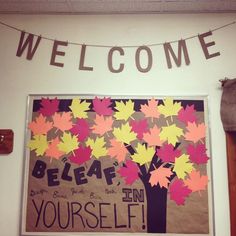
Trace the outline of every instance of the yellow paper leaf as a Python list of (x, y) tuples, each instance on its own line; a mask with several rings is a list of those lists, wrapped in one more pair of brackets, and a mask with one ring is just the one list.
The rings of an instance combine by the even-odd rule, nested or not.
[(179, 179), (184, 179), (186, 175), (190, 173), (193, 169), (194, 171), (193, 163), (190, 163), (189, 156), (190, 155), (182, 154), (180, 157), (176, 158), (175, 159), (175, 164), (173, 170), (176, 174)]
[(71, 133), (64, 132), (62, 137), (61, 138), (62, 141), (58, 144), (58, 149), (63, 152), (67, 154), (78, 148), (78, 140), (76, 136), (71, 134)]
[(35, 150), (37, 156), (43, 155), (44, 154), (48, 147), (47, 136), (45, 135), (37, 135), (33, 136), (33, 139), (29, 141), (28, 146), (30, 149), (31, 150)]
[(119, 111), (115, 112), (114, 117), (118, 120), (123, 120), (127, 121), (130, 117), (135, 112), (134, 109), (134, 102), (133, 102), (130, 100), (126, 102), (126, 103), (122, 101), (120, 102), (116, 102), (116, 106), (115, 109)]
[(179, 111), (182, 107), (180, 102), (175, 102), (175, 104), (172, 98), (166, 98), (164, 101), (163, 99), (164, 105), (159, 105), (158, 108), (159, 112), (165, 116), (166, 117), (177, 115)]
[(162, 127), (162, 129), (160, 133), (160, 139), (164, 141), (168, 141), (168, 143), (173, 145), (174, 147), (177, 142), (178, 142), (178, 138), (183, 135), (183, 130), (180, 128), (175, 125), (177, 124), (173, 124), (173, 125)]
[(71, 106), (68, 107), (71, 109), (71, 110), (73, 114), (74, 118), (88, 118), (87, 112), (85, 112), (89, 110), (90, 103), (88, 103), (84, 100), (85, 101), (80, 100), (82, 99), (76, 98), (72, 100)]
[(154, 147), (147, 147), (146, 149), (145, 145), (143, 145), (139, 143), (138, 144), (138, 145), (136, 149), (136, 153), (135, 153), (131, 156), (133, 161), (140, 164), (141, 165), (151, 162), (152, 159), (155, 153), (155, 151)]
[(97, 137), (94, 141), (92, 138), (88, 138), (88, 141), (87, 139), (86, 145), (91, 147), (92, 151), (92, 155), (96, 158), (98, 159), (103, 156), (106, 156), (107, 154), (107, 150), (105, 146), (106, 142), (105, 142), (103, 137)]
[(118, 141), (128, 144), (130, 144), (130, 142), (136, 139), (136, 132), (135, 134), (132, 130), (131, 132), (132, 127), (128, 124), (130, 123), (125, 123), (127, 124), (123, 124), (122, 123), (121, 128), (114, 128), (113, 134)]

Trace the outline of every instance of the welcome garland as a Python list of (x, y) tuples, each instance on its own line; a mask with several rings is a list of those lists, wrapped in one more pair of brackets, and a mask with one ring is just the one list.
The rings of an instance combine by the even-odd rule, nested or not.
[[(168, 41), (170, 42), (165, 42), (141, 45), (126, 45), (118, 46), (98, 44), (91, 44), (79, 43), (70, 41), (66, 41), (56, 40), (52, 38), (41, 35), (28, 32), (14, 26), (8, 24), (0, 20), (0, 25), (4, 26), (13, 30), (20, 32), (21, 34), (17, 49), (16, 56), (21, 57), (25, 51), (27, 60), (32, 60), (37, 49), (42, 39), (53, 42), (53, 45), (51, 54), (50, 65), (60, 67), (64, 67), (64, 63), (58, 62), (55, 58), (65, 56), (65, 52), (58, 48), (61, 47), (66, 47), (69, 45), (76, 45), (81, 46), (80, 60), (79, 65), (79, 70), (92, 71), (95, 69), (91, 66), (85, 65), (85, 61), (86, 51), (87, 47), (100, 48), (108, 48), (109, 50), (107, 58), (107, 63), (109, 71), (113, 73), (119, 73), (123, 71), (125, 67), (124, 63), (120, 62), (118, 66), (114, 66), (114, 55), (118, 53), (117, 59), (120, 55), (120, 61), (125, 54), (124, 48), (137, 48), (135, 55), (135, 63), (137, 70), (143, 73), (147, 73), (152, 69), (153, 61), (153, 57), (152, 52), (150, 48), (156, 46), (163, 46), (164, 50), (168, 69), (171, 69), (173, 61), (178, 68), (182, 65), (182, 54), (186, 65), (190, 64), (189, 54), (187, 48), (186, 41), (191, 39), (198, 38), (204, 54), (205, 58), (208, 59), (219, 56), (221, 52), (210, 53), (208, 48), (215, 45), (215, 41), (206, 42), (206, 38), (212, 35), (213, 32), (234, 25), (236, 21), (234, 21), (208, 31), (204, 33), (190, 36), (183, 39)], [(177, 56), (171, 45), (171, 44), (178, 43), (178, 49)], [(142, 59), (141, 55), (146, 54), (146, 63), (142, 63)]]

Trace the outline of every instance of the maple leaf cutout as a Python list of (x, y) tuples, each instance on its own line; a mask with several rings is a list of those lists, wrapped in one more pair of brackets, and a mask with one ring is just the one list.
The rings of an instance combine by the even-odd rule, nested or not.
[(174, 162), (175, 160), (175, 158), (177, 158), (181, 155), (181, 151), (177, 149), (175, 149), (175, 147), (171, 144), (164, 144), (161, 148), (156, 151), (158, 157), (164, 162)]
[(146, 149), (145, 145), (143, 145), (139, 143), (137, 145), (136, 152), (132, 155), (131, 156), (133, 161), (141, 165), (143, 165), (147, 163), (150, 163), (155, 153), (155, 151), (154, 147), (147, 147)]
[(89, 147), (78, 146), (80, 147), (74, 151), (74, 155), (69, 156), (69, 160), (73, 163), (80, 165), (84, 163), (89, 160), (90, 160), (92, 151), (93, 150)]
[(193, 163), (190, 163), (189, 156), (185, 154), (182, 154), (181, 156), (175, 159), (175, 164), (173, 170), (176, 174), (179, 179), (184, 179), (186, 175), (192, 171), (193, 169), (194, 171)]
[(159, 110), (158, 109), (158, 101), (153, 98), (149, 100), (148, 99), (148, 104), (141, 105), (141, 109), (140, 110), (144, 113), (145, 117), (154, 118), (159, 118), (160, 114)]
[(43, 116), (47, 116), (47, 117), (51, 116), (56, 112), (58, 111), (59, 101), (57, 98), (53, 99), (45, 98), (47, 99), (43, 98), (42, 97), (41, 104), (40, 103), (41, 107), (39, 110), (39, 114), (40, 112)]
[(46, 117), (45, 117), (41, 114), (37, 117), (36, 117), (35, 121), (32, 121), (32, 122), (28, 124), (28, 128), (31, 130), (34, 135), (40, 135), (47, 134), (47, 132), (53, 128), (53, 123), (48, 121), (46, 121)]
[(191, 162), (194, 163), (199, 164), (197, 165), (201, 164), (205, 164), (207, 163), (209, 158), (206, 153), (206, 149), (204, 144), (199, 144), (196, 146), (192, 145), (188, 145), (187, 150), (187, 152), (190, 157)]
[(61, 138), (61, 142), (57, 145), (59, 150), (67, 154), (74, 151), (74, 150), (78, 148), (78, 141), (76, 136), (71, 134), (72, 133), (66, 132), (64, 132), (62, 137)]
[(189, 196), (192, 191), (186, 186), (185, 185), (183, 181), (179, 179), (177, 179), (173, 182), (172, 182), (169, 188), (170, 198), (172, 200), (178, 205), (184, 205), (185, 203), (185, 199)]
[(197, 117), (196, 116), (196, 112), (194, 108), (194, 105), (189, 106), (188, 104), (184, 110), (183, 106), (180, 111), (178, 113), (178, 119), (183, 122), (187, 124), (189, 123), (187, 122), (196, 122)]
[(58, 149), (58, 145), (60, 142), (59, 138), (57, 137), (54, 139), (50, 141), (52, 142), (50, 142), (46, 151), (45, 156), (53, 158), (58, 159), (65, 153), (63, 152)]
[(103, 156), (106, 156), (107, 154), (107, 150), (105, 144), (107, 143), (103, 140), (105, 139), (102, 137), (101, 138), (97, 137), (94, 141), (92, 138), (88, 138), (88, 141), (87, 139), (86, 145), (91, 147), (92, 151), (92, 155), (96, 158), (98, 159)]
[(35, 150), (37, 156), (42, 156), (45, 152), (48, 147), (47, 136), (45, 135), (34, 135), (32, 139), (29, 141), (28, 146), (32, 152), (32, 150)]
[(199, 192), (199, 195), (201, 190), (205, 190), (208, 184), (208, 176), (202, 175), (201, 177), (200, 172), (200, 171), (193, 170), (189, 175), (189, 178), (184, 181), (185, 185), (189, 187), (188, 188), (192, 190), (192, 192)]
[(108, 107), (112, 105), (111, 99), (109, 98), (100, 99), (97, 97), (96, 96), (93, 100), (93, 108), (95, 112), (99, 115), (109, 116), (113, 114), (113, 111), (111, 107)]
[(71, 129), (72, 128), (71, 113), (69, 112), (62, 112), (61, 114), (59, 113), (55, 113), (52, 117), (54, 124), (53, 122), (53, 126), (62, 131), (63, 132)]
[(172, 98), (167, 98), (163, 100), (164, 105), (159, 105), (158, 108), (159, 112), (165, 116), (166, 117), (179, 115), (178, 114), (179, 111), (182, 107), (180, 102), (174, 102)]
[(71, 133), (77, 136), (79, 142), (81, 142), (85, 141), (88, 137), (90, 133), (90, 129), (89, 124), (86, 119), (80, 118), (79, 117), (74, 125), (72, 124), (73, 127), (70, 130)]
[(112, 157), (115, 157), (117, 159), (118, 163), (120, 163), (124, 161), (126, 157), (127, 153), (128, 155), (128, 151), (127, 149), (123, 143), (118, 141), (114, 139), (110, 140), (111, 147), (109, 148), (108, 149), (108, 155)]
[(164, 143), (163, 142), (160, 138), (160, 130), (155, 124), (153, 128), (150, 128), (149, 132), (143, 134), (143, 139), (148, 145), (149, 146), (160, 146)]
[(73, 114), (74, 118), (88, 118), (88, 116), (87, 111), (90, 110), (89, 105), (90, 107), (90, 103), (86, 102), (86, 100), (82, 101), (81, 99), (77, 98), (76, 98), (72, 100), (71, 106), (68, 107), (71, 109), (71, 110)]
[(115, 109), (119, 111), (115, 112), (114, 117), (118, 120), (123, 120), (127, 121), (132, 115), (135, 111), (134, 110), (134, 102), (133, 102), (130, 100), (129, 99), (126, 103), (122, 101), (120, 102), (116, 101), (116, 104)]
[(113, 124), (113, 119), (112, 117), (108, 117), (96, 115), (95, 119), (94, 122), (95, 120), (95, 125), (91, 128), (93, 131), (93, 133), (97, 134), (101, 136), (102, 136), (109, 131), (113, 130), (112, 126)]
[(136, 139), (136, 135), (135, 133), (131, 131), (131, 127), (130, 127), (129, 123), (125, 123), (127, 124), (122, 124), (120, 128), (114, 128), (113, 133), (113, 134), (118, 141), (128, 144), (131, 144), (129, 143)]
[(148, 131), (148, 124), (146, 119), (142, 119), (144, 120), (135, 121), (137, 120), (132, 120), (131, 119), (130, 124), (132, 128), (132, 132), (133, 131), (137, 134), (137, 138), (141, 140), (142, 138), (143, 140), (143, 134)]
[(161, 188), (164, 187), (164, 188), (168, 188), (168, 183), (169, 185), (170, 181), (168, 178), (173, 174), (170, 168), (166, 168), (162, 166), (160, 166), (160, 167), (150, 172), (151, 176), (150, 177), (149, 182), (153, 188), (154, 184), (155, 185), (159, 184)]
[(125, 183), (128, 185), (132, 185), (135, 181), (139, 179), (139, 174), (138, 176), (139, 170), (139, 169), (137, 165), (137, 164), (130, 160), (127, 160), (125, 164), (124, 163), (124, 167), (122, 167), (117, 171), (121, 176), (125, 178)]
[(188, 131), (185, 134), (185, 139), (189, 141), (191, 141), (195, 143), (196, 143), (200, 140), (204, 138), (205, 138), (206, 134), (206, 127), (204, 123), (198, 124), (197, 125), (194, 121), (193, 123), (188, 122), (188, 123), (187, 127), (186, 127)]
[(175, 125), (177, 124), (173, 124), (169, 126), (166, 126), (162, 127), (162, 129), (160, 133), (160, 139), (163, 141), (168, 141), (168, 143), (173, 145), (174, 147), (179, 140), (179, 136), (180, 137), (185, 134), (183, 134), (183, 129), (180, 128)]

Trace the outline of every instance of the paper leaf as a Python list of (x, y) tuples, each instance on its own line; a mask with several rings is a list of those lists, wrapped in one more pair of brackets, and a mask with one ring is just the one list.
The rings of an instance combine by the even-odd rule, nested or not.
[(111, 107), (108, 107), (112, 105), (111, 99), (109, 98), (100, 99), (97, 97), (96, 96), (93, 100), (93, 108), (95, 112), (99, 115), (109, 116), (113, 114), (113, 111)]
[(129, 123), (125, 123), (127, 124), (122, 124), (120, 128), (114, 128), (113, 133), (113, 134), (118, 141), (128, 144), (130, 144), (130, 142), (136, 139), (136, 135), (135, 133), (131, 131), (131, 127), (130, 127)]
[(103, 136), (105, 133), (110, 131), (114, 129), (112, 127), (113, 123), (113, 119), (112, 117), (108, 117), (96, 115), (95, 121), (94, 119), (95, 125), (90, 129), (92, 129), (94, 134), (99, 134), (97, 135)]
[(33, 121), (30, 123), (29, 123), (28, 127), (32, 132), (34, 135), (41, 135), (45, 134), (46, 135), (49, 130), (52, 129), (53, 125), (53, 123), (48, 121), (46, 121), (46, 117), (45, 117), (41, 114), (37, 117), (36, 117), (35, 121)]
[(199, 164), (197, 165), (201, 164), (205, 164), (207, 163), (209, 158), (208, 157), (206, 153), (206, 149), (204, 144), (199, 144), (196, 146), (192, 145), (188, 145), (187, 150), (187, 152), (190, 157), (191, 162), (194, 163)]
[(168, 143), (173, 145), (174, 147), (179, 140), (179, 136), (180, 138), (183, 134), (183, 130), (180, 128), (175, 125), (177, 124), (171, 124), (173, 125), (167, 126), (162, 127), (162, 129), (160, 133), (160, 139), (163, 141), (168, 141)]
[(74, 118), (88, 118), (88, 116), (87, 111), (90, 110), (89, 105), (90, 107), (90, 103), (86, 102), (86, 100), (82, 101), (81, 99), (77, 98), (76, 98), (72, 100), (71, 106), (68, 107), (71, 109), (71, 110), (73, 114)]
[(166, 168), (162, 166), (160, 166), (160, 167), (150, 172), (151, 176), (150, 177), (149, 182), (153, 188), (154, 184), (155, 185), (159, 184), (161, 188), (164, 187), (164, 188), (168, 188), (168, 183), (169, 185), (170, 181), (168, 178), (173, 174), (170, 168)]
[(73, 163), (80, 165), (84, 163), (89, 160), (90, 160), (92, 151), (93, 150), (89, 147), (85, 147), (79, 146), (79, 148), (74, 151), (74, 155), (71, 155), (69, 158), (69, 160)]
[(79, 142), (81, 142), (85, 141), (88, 137), (90, 133), (90, 129), (89, 124), (86, 119), (80, 118), (78, 118), (76, 122), (77, 123), (73, 125), (72, 129), (70, 129), (70, 132), (75, 135), (77, 136)]
[(178, 114), (178, 119), (183, 122), (187, 124), (189, 123), (187, 122), (196, 122), (197, 117), (196, 116), (196, 112), (194, 108), (194, 105), (189, 106), (188, 104), (185, 109), (182, 107)]
[(148, 100), (148, 106), (147, 104), (141, 105), (141, 109), (140, 110), (144, 113), (145, 117), (154, 118), (159, 118), (160, 114), (159, 110), (158, 109), (158, 101), (153, 98), (150, 100)]
[(92, 155), (96, 158), (98, 159), (103, 156), (106, 156), (107, 154), (107, 150), (105, 146), (106, 144), (106, 142), (105, 142), (103, 137), (99, 138), (98, 136), (94, 141), (92, 138), (88, 138), (88, 141), (87, 139), (86, 145), (91, 147), (92, 151)]
[(114, 139), (112, 139), (111, 141), (110, 139), (111, 146), (112, 147), (108, 148), (108, 155), (112, 157), (115, 157), (119, 163), (124, 161), (126, 157), (126, 156), (128, 153), (128, 151), (123, 143), (124, 142), (120, 142)]
[(78, 148), (78, 142), (77, 137), (68, 132), (64, 132), (62, 138), (61, 136), (61, 141), (58, 145), (58, 149), (63, 152), (67, 154), (74, 151), (74, 150)]
[(50, 142), (46, 151), (45, 156), (53, 158), (58, 159), (65, 153), (63, 152), (58, 149), (58, 145), (60, 142), (59, 138), (57, 137), (54, 139), (50, 141), (52, 142)]
[(35, 150), (37, 156), (42, 156), (45, 152), (48, 147), (47, 136), (45, 135), (34, 135), (32, 140), (29, 141), (28, 146), (32, 152), (32, 150)]
[(45, 98), (47, 99), (43, 98), (42, 97), (41, 104), (40, 103), (41, 107), (39, 110), (39, 114), (40, 112), (43, 116), (47, 116), (47, 117), (51, 116), (56, 112), (58, 111), (59, 101), (57, 98), (53, 99)]
[(136, 149), (136, 153), (135, 153), (132, 155), (131, 156), (133, 161), (140, 164), (141, 165), (143, 165), (147, 163), (150, 163), (155, 153), (155, 149), (152, 147), (147, 147), (146, 149), (145, 145), (143, 145), (139, 143), (138, 144)]
[(150, 128), (149, 132), (143, 134), (143, 139), (148, 145), (149, 146), (161, 146), (163, 142), (164, 141), (160, 140), (160, 130), (155, 124), (153, 128)]
[(184, 182), (188, 187), (188, 188), (192, 190), (192, 192), (199, 192), (199, 194), (201, 190), (205, 190), (208, 184), (208, 176), (202, 175), (201, 177), (200, 172), (201, 171), (197, 171), (193, 170), (189, 175), (189, 179), (188, 177)]
[(164, 162), (174, 162), (175, 160), (175, 158), (177, 158), (181, 155), (181, 151), (177, 149), (176, 150), (172, 144), (164, 144), (161, 148), (156, 151), (157, 152), (157, 156)]
[(185, 137), (186, 140), (191, 141), (195, 143), (196, 143), (200, 140), (204, 138), (205, 138), (206, 134), (206, 127), (204, 123), (202, 123), (198, 125), (195, 122), (191, 123), (189, 122), (186, 128), (187, 128), (188, 131), (186, 132)]
[(183, 181), (179, 179), (176, 179), (175, 181), (171, 183), (170, 188), (169, 186), (170, 199), (176, 202), (177, 205), (184, 205), (185, 203), (185, 199), (189, 196), (192, 191), (186, 186), (185, 185)]
[(167, 98), (163, 100), (164, 105), (159, 105), (158, 108), (160, 113), (162, 114), (166, 117), (178, 115), (179, 110), (182, 108), (181, 103), (179, 102), (174, 102), (172, 98)]
[(189, 156), (185, 154), (182, 154), (181, 156), (175, 159), (175, 164), (173, 170), (176, 174), (179, 179), (184, 179), (186, 175), (192, 171), (193, 169), (194, 171), (193, 163), (190, 163)]
[(134, 110), (134, 102), (133, 102), (130, 100), (129, 99), (126, 103), (122, 101), (120, 102), (116, 101), (116, 104), (115, 109), (119, 111), (115, 112), (114, 117), (118, 120), (123, 120), (127, 121), (132, 115), (135, 111)]
[(137, 134), (137, 138), (141, 140), (143, 138), (143, 134), (148, 131), (148, 124), (146, 119), (142, 119), (144, 120), (135, 121), (137, 120), (132, 120), (131, 119), (130, 124), (132, 128), (132, 132), (133, 131)]
[(130, 160), (127, 160), (124, 166), (125, 167), (122, 167), (117, 171), (121, 176), (125, 178), (125, 183), (128, 185), (132, 185), (135, 181), (139, 179), (138, 172), (139, 174), (139, 169), (137, 165), (137, 164)]
[(69, 112), (65, 112), (61, 113), (55, 113), (52, 117), (54, 124), (53, 122), (53, 126), (62, 131), (63, 132), (71, 129), (72, 128), (71, 113)]

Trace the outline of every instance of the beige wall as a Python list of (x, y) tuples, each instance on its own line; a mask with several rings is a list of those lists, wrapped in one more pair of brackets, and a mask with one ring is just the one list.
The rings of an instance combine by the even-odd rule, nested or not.
[[(219, 51), (221, 55), (206, 61), (197, 37), (187, 41), (187, 45), (190, 58), (190, 65), (186, 66), (184, 61), (179, 69), (175, 66), (171, 69), (167, 69), (163, 46), (151, 47), (153, 55), (153, 67), (149, 73), (140, 73), (135, 66), (135, 48), (124, 49), (126, 55), (120, 58), (125, 64), (125, 70), (121, 73), (115, 74), (110, 72), (107, 67), (107, 55), (109, 48), (88, 48), (86, 54), (86, 64), (94, 67), (94, 71), (84, 71), (78, 70), (80, 55), (80, 46), (70, 45), (65, 48), (66, 56), (57, 60), (64, 63), (64, 68), (49, 66), (53, 41), (42, 40), (32, 61), (26, 61), (25, 56), (15, 57), (20, 35), (19, 32), (0, 25), (0, 105), (1, 109), (0, 127), (13, 129), (15, 135), (14, 152), (7, 156), (0, 156), (0, 227), (1, 235), (12, 236), (19, 235), (21, 208), (22, 180), (24, 161), (24, 138), (27, 94), (93, 94), (116, 95), (209, 95), (209, 112), (214, 188), (215, 227), (217, 236), (230, 236), (229, 217), (225, 139), (219, 114), (221, 93), (219, 79), (226, 77), (235, 78), (236, 24), (214, 32), (206, 41), (214, 40), (216, 45), (209, 49), (210, 53)], [(117, 45), (139, 45), (163, 42), (181, 39), (219, 27), (235, 20), (236, 14), (208, 14), (196, 15), (145, 15), (85, 16), (16, 16), (0, 15), (0, 20), (23, 30), (55, 39), (90, 44)], [(118, 66), (119, 57), (115, 54), (114, 66)]]

